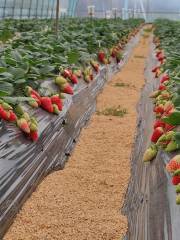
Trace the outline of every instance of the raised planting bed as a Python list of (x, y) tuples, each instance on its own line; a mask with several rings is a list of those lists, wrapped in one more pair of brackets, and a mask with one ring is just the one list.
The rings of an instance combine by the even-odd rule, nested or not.
[[(179, 35), (177, 34), (179, 23), (167, 21), (157, 21), (155, 24), (156, 29), (155, 31), (154, 44), (152, 39), (150, 55), (147, 61), (145, 72), (146, 84), (142, 92), (141, 98), (137, 109), (139, 116), (137, 126), (137, 132), (134, 147), (132, 154), (132, 172), (128, 190), (126, 196), (126, 200), (123, 209), (123, 213), (128, 216), (129, 227), (125, 239), (130, 239), (137, 240), (141, 239), (146, 240), (158, 239), (169, 240), (169, 239), (178, 240), (180, 235), (180, 231), (179, 184), (180, 183), (179, 172), (180, 167), (179, 154), (180, 145), (179, 140), (179, 127), (180, 123), (179, 112), (179, 91), (178, 89), (180, 57), (179, 52)], [(157, 131), (162, 132), (158, 136)]]

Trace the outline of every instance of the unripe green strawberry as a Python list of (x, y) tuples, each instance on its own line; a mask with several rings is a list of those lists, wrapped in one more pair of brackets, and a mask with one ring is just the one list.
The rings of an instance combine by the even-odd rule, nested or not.
[(57, 105), (55, 104), (53, 104), (53, 109), (54, 111), (53, 112), (58, 115), (60, 112), (60, 111)]
[(177, 186), (176, 184), (175, 190), (176, 188), (176, 193), (180, 193), (180, 184), (179, 184)]
[(63, 85), (67, 83), (67, 81), (64, 77), (60, 76), (58, 76), (57, 78), (56, 76), (55, 82), (57, 85), (61, 87)]
[(159, 96), (160, 92), (161, 91), (157, 90), (153, 92), (152, 92), (149, 97), (151, 98), (155, 98)]
[(179, 205), (180, 203), (180, 195), (179, 193), (176, 197), (176, 204)]
[(27, 96), (30, 96), (32, 89), (30, 86), (26, 86), (25, 88), (25, 92)]
[(39, 106), (36, 100), (32, 100), (28, 101), (28, 103), (31, 107), (36, 108), (40, 107)]
[(24, 112), (23, 108), (18, 104), (15, 108), (15, 110), (18, 115), (22, 115)]
[(22, 116), (22, 118), (24, 118), (28, 121), (30, 121), (30, 117), (28, 113), (26, 112), (24, 112)]
[(179, 147), (177, 143), (173, 140), (171, 141), (170, 142), (165, 149), (166, 152), (171, 152), (177, 150)]
[(173, 174), (173, 176), (180, 176), (180, 168), (176, 170), (175, 171)]
[(30, 130), (33, 131), (37, 131), (38, 129), (37, 125), (31, 122), (30, 125)]
[(38, 123), (35, 117), (31, 117), (30, 122), (31, 120), (31, 123), (35, 124), (37, 127)]
[(7, 103), (4, 102), (1, 104), (4, 110), (12, 110), (13, 108)]
[(143, 158), (143, 161), (146, 162), (148, 162), (152, 160), (156, 157), (157, 153), (157, 150), (156, 146), (152, 145), (145, 151)]

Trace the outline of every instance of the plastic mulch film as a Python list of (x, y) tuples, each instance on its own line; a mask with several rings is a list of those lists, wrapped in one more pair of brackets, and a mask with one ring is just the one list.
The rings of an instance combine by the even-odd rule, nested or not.
[(93, 82), (88, 85), (82, 81), (75, 87), (73, 96), (67, 96), (64, 102), (63, 112), (58, 116), (51, 115), (41, 109), (37, 109), (35, 113), (39, 123), (39, 129), (40, 137), (37, 143), (33, 143), (26, 139), (19, 130), (10, 124), (0, 122), (0, 239), (2, 237), (12, 222), (13, 218), (17, 213), (24, 202), (36, 187), (39, 182), (48, 174), (54, 170), (63, 169), (66, 161), (70, 155), (80, 133), (81, 129), (85, 126), (91, 115), (95, 111), (96, 105), (96, 98), (106, 81), (111, 77), (113, 73), (121, 68), (127, 60), (133, 48), (137, 43), (139, 38), (139, 34), (128, 43), (124, 51), (124, 59), (119, 66), (113, 64), (107, 67), (102, 67), (99, 74), (96, 77)]
[(152, 44), (151, 54), (147, 60), (145, 72), (146, 83), (141, 96), (137, 111), (139, 116), (137, 126), (137, 131), (131, 159), (131, 177), (124, 206), (122, 211), (124, 215), (127, 215), (128, 219), (128, 231), (125, 239), (132, 240), (180, 240), (180, 207), (176, 203), (176, 196), (175, 189), (171, 182), (171, 178), (165, 167), (166, 163), (177, 153), (167, 154), (160, 150), (155, 160), (147, 164), (142, 161), (144, 151), (150, 145), (150, 138), (152, 131), (154, 118), (153, 114), (153, 104), (149, 97), (150, 93), (157, 88), (158, 81), (154, 79), (153, 75), (151, 71), (152, 69), (157, 63), (153, 55), (154, 51), (154, 45)]

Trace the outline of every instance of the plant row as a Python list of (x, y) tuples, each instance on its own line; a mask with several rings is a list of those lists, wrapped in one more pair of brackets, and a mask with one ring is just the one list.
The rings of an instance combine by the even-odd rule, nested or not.
[[(121, 19), (113, 20), (68, 19), (60, 22), (60, 27), (58, 35), (54, 34), (53, 26), (52, 22), (35, 20), (27, 21), (5, 21), (5, 25), (9, 28), (13, 25), (16, 32), (17, 37), (5, 41), (0, 53), (0, 118), (6, 121), (15, 123), (27, 137), (34, 141), (38, 140), (38, 123), (34, 114), (27, 113), (26, 103), (33, 108), (41, 108), (51, 114), (59, 114), (63, 108), (63, 100), (67, 94), (74, 95), (74, 87), (80, 80), (84, 80), (86, 83), (90, 83), (98, 72), (101, 65), (106, 65), (113, 62), (118, 64), (122, 59), (123, 55), (123, 49), (126, 44), (137, 32), (143, 21), (139, 19), (123, 21)], [(33, 29), (29, 29), (28, 22)], [(41, 28), (36, 25), (41, 23)]]
[(157, 60), (157, 64), (152, 70), (155, 77), (154, 81), (158, 81), (158, 88), (149, 96), (153, 99), (155, 119), (153, 127), (153, 132), (151, 138), (151, 144), (144, 154), (143, 160), (146, 162), (153, 160), (156, 156), (159, 149), (161, 149), (168, 153), (175, 152), (176, 154), (170, 161), (166, 166), (166, 170), (171, 174), (172, 178), (172, 184), (176, 186), (176, 190), (177, 194), (176, 203), (180, 205), (180, 155), (177, 154), (180, 148), (180, 133), (179, 129), (180, 121), (180, 22), (176, 22), (167, 20), (158, 20), (155, 24), (155, 34), (154, 38), (155, 50), (155, 57)]

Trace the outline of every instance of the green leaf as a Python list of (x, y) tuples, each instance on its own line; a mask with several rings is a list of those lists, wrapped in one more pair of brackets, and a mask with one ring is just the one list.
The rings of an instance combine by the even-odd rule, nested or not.
[(164, 122), (175, 126), (180, 125), (180, 111), (177, 111), (173, 112), (170, 116), (166, 117), (165, 117), (162, 119)]
[(80, 55), (78, 51), (74, 50), (71, 51), (67, 53), (68, 61), (69, 64), (76, 64), (78, 62)]
[(24, 78), (26, 74), (26, 71), (20, 68), (17, 68), (11, 67), (10, 66), (9, 71), (13, 76), (15, 79)]
[(54, 70), (56, 68), (53, 66), (48, 66), (50, 65), (46, 66), (42, 67), (44, 68), (39, 69), (40, 74), (42, 75), (46, 75)]
[(10, 104), (15, 104), (13, 105), (17, 104), (21, 102), (25, 102), (33, 100), (33, 98), (27, 97), (2, 97), (3, 100)]
[(13, 93), (14, 89), (13, 84), (6, 82), (0, 82), (0, 86), (1, 96), (4, 95), (4, 96), (11, 95)]
[(6, 72), (7, 70), (8, 69), (4, 67), (0, 67), (0, 73)]
[(11, 54), (13, 58), (14, 59), (18, 62), (22, 62), (23, 59), (22, 58), (21, 54), (16, 50), (14, 51), (12, 51)]

